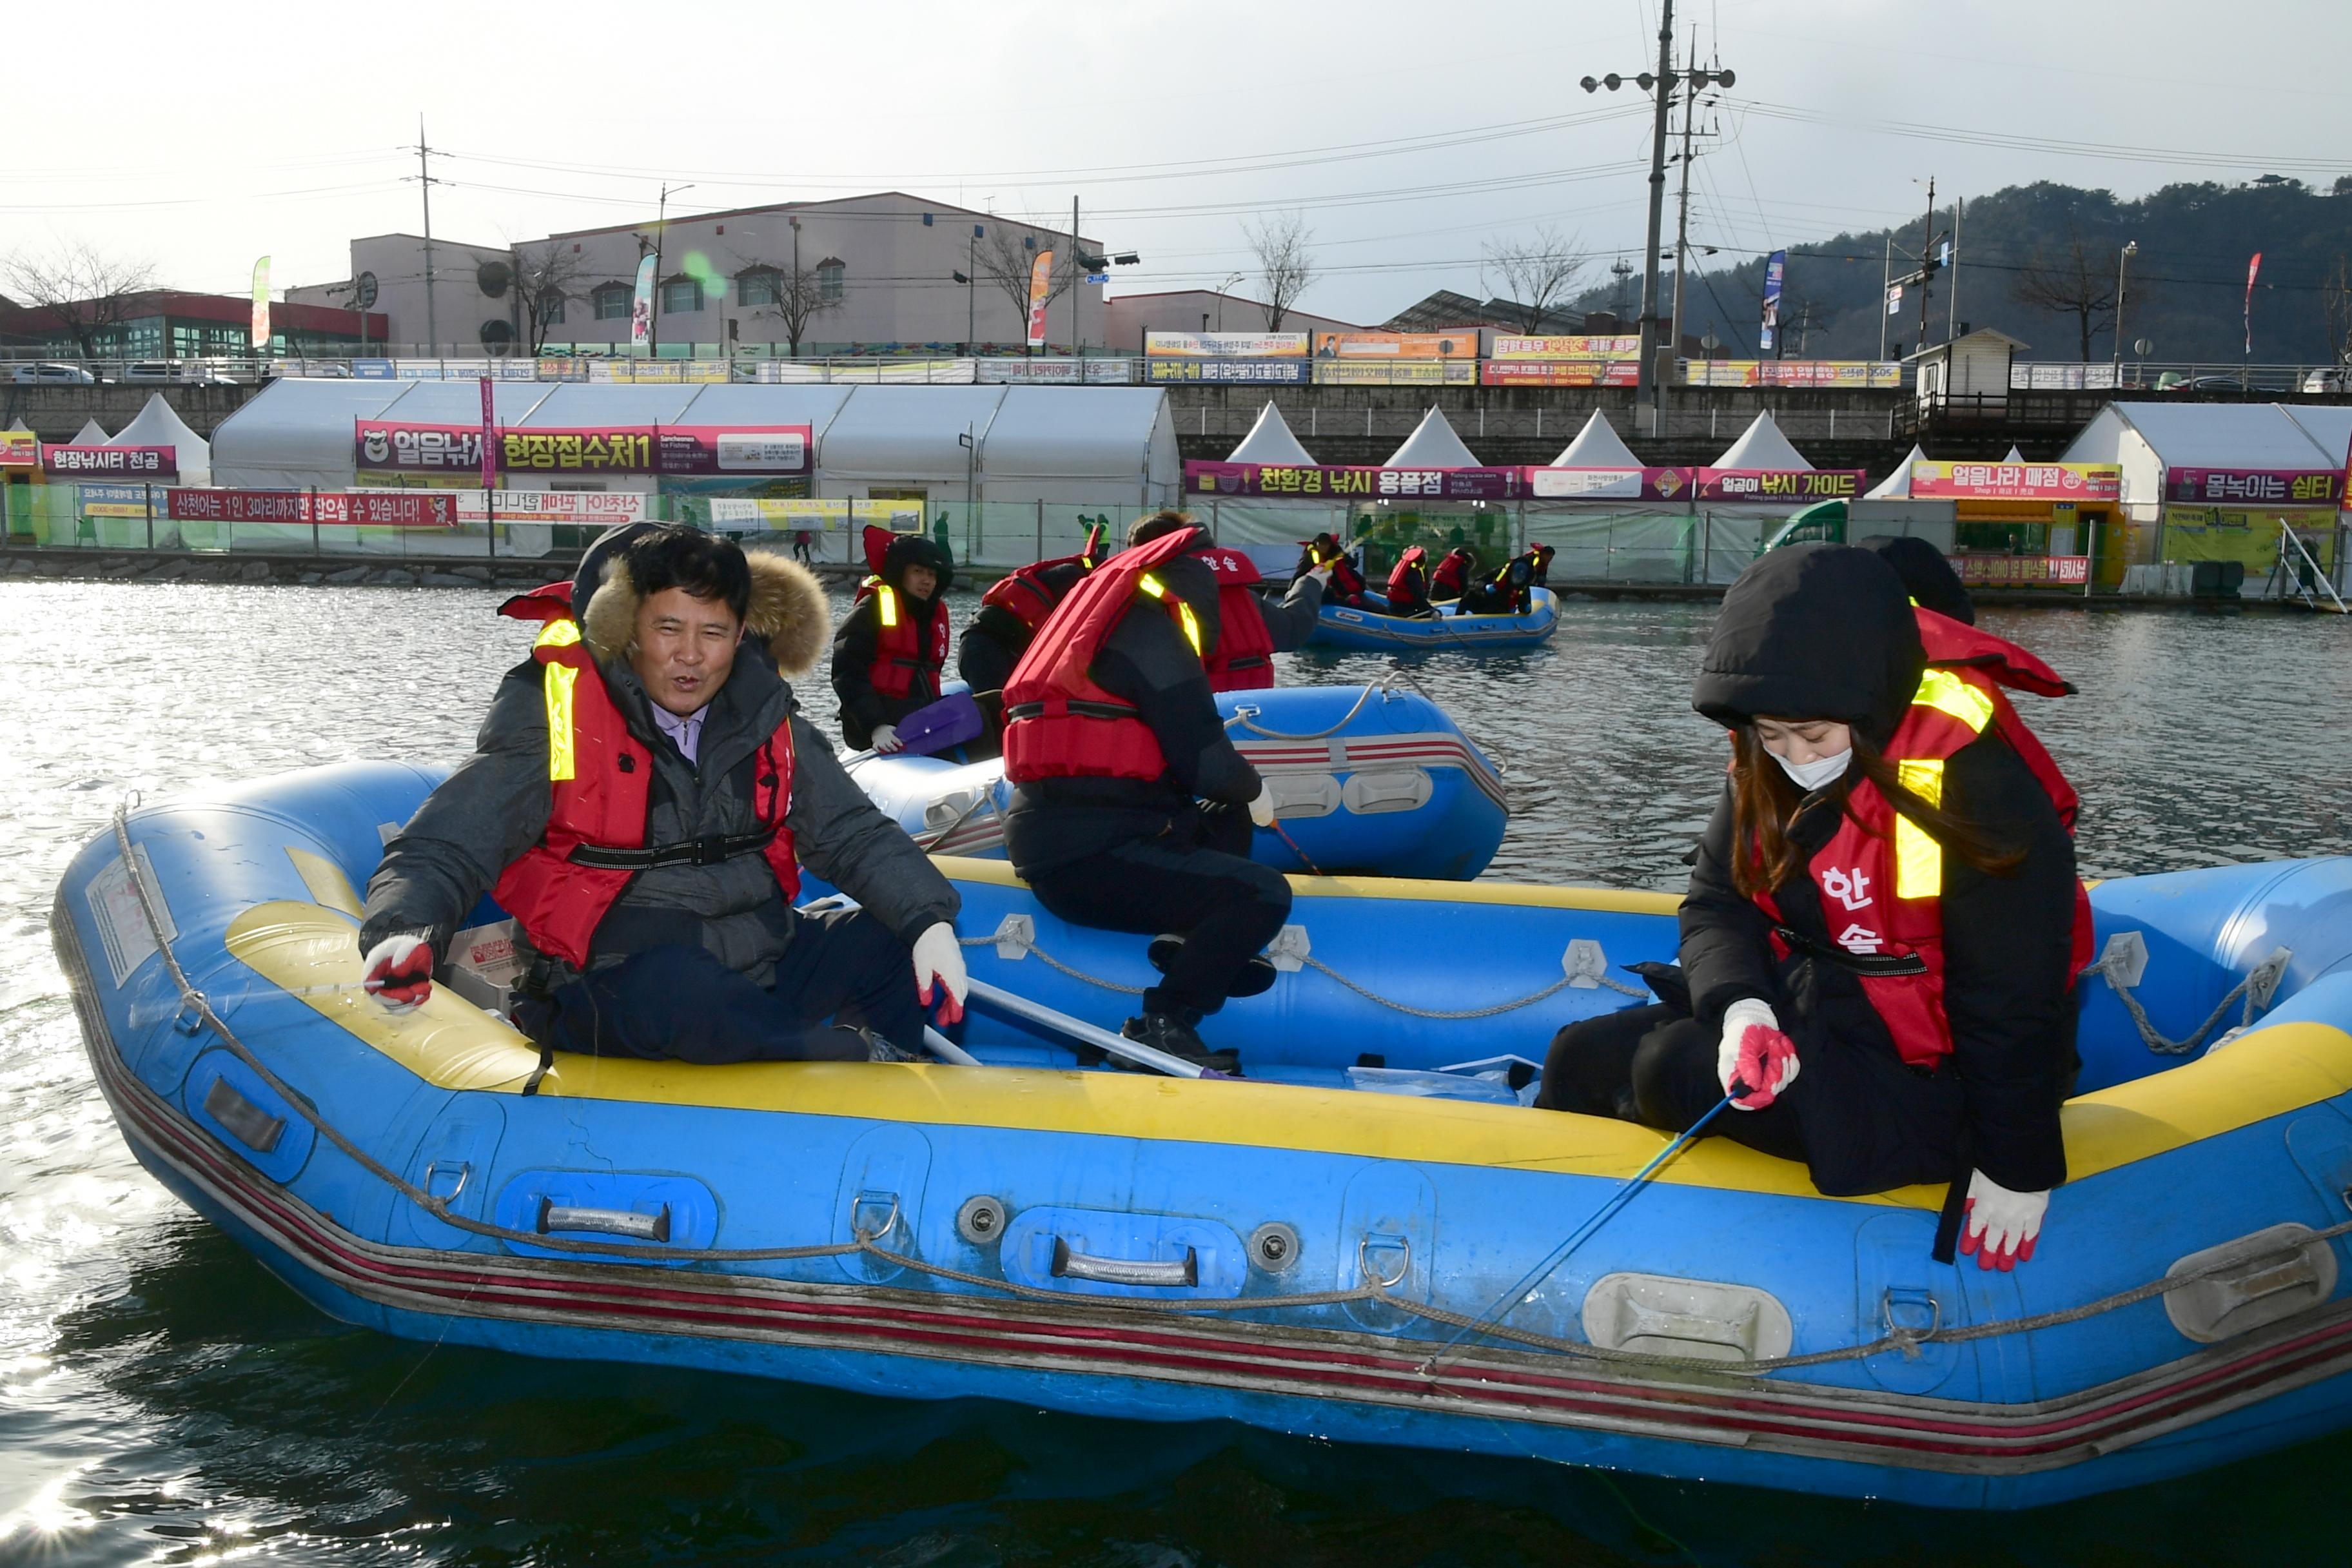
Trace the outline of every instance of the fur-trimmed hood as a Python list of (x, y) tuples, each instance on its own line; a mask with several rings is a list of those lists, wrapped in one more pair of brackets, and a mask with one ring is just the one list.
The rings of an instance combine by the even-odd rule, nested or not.
[[(745, 618), (746, 632), (762, 642), (780, 672), (790, 679), (813, 669), (832, 632), (830, 608), (824, 590), (813, 572), (785, 557), (763, 552), (745, 552), (752, 587)], [(608, 566), (582, 618), (583, 639), (599, 662), (624, 658), (631, 647), (640, 596), (624, 562), (616, 561)]]

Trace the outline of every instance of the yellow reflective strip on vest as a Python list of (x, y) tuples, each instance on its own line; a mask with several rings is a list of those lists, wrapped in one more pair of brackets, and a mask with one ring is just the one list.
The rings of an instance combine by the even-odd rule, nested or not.
[(551, 781), (569, 781), (575, 777), (575, 752), (573, 714), (573, 689), (578, 671), (569, 665), (550, 662), (545, 668), (544, 690), (549, 734), (549, 774)]
[(1925, 672), (1912, 703), (1931, 707), (1967, 725), (1972, 731), (1981, 731), (1993, 716), (1995, 705), (1989, 696), (1957, 675), (1945, 669), (1930, 668)]
[[(1941, 847), (1930, 836), (1906, 817), (1897, 814), (1894, 835), (1897, 898), (1914, 900), (1941, 896)], [(1942, 760), (1898, 760), (1896, 766), (1900, 784), (1928, 805), (1940, 806), (1945, 765)]]
[(881, 626), (885, 628), (896, 628), (898, 620), (894, 592), (887, 585), (877, 586), (877, 593)]
[(547, 624), (533, 646), (540, 647), (573, 646), (580, 641), (580, 634), (576, 623), (569, 618), (559, 618)]
[[(1187, 603), (1180, 598), (1176, 602), (1181, 628), (1196, 657), (1202, 654), (1202, 640), (1196, 617)], [(1138, 588), (1156, 599), (1167, 600), (1167, 591), (1156, 578), (1147, 574), (1138, 578)]]

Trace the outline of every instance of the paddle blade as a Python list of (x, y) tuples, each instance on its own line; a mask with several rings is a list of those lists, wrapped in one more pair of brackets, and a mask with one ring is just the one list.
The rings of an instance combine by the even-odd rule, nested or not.
[(980, 707), (969, 692), (952, 692), (907, 716), (895, 727), (905, 754), (930, 755), (978, 737), (985, 730), (985, 719)]

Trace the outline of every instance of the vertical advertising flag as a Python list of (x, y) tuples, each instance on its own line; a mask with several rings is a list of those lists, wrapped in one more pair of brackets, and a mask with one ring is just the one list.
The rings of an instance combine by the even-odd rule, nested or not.
[(2243, 310), (2244, 331), (2244, 353), (2249, 358), (2251, 354), (2251, 298), (2263, 254), (2258, 251), (2251, 256), (2247, 275)]
[(1782, 292), (1786, 263), (1786, 250), (1775, 250), (1767, 259), (1764, 274), (1760, 325), (1759, 334), (1759, 353), (1765, 357), (1777, 357), (1777, 321)]
[(1030, 305), (1026, 342), (1032, 348), (1043, 346), (1045, 341), (1046, 309), (1054, 252), (1048, 249), (1038, 252), (1032, 268), (1029, 290)]
[(499, 443), (495, 427), (494, 383), (490, 376), (480, 378), (481, 429), (481, 448), (480, 477), (485, 493), (494, 491), (497, 487)]
[(630, 341), (634, 344), (645, 344), (650, 342), (656, 257), (648, 252), (641, 259), (637, 268), (632, 302)]
[(255, 352), (266, 352), (271, 340), (269, 297), (269, 277), (270, 257), (265, 256), (257, 259), (252, 274), (250, 341)]

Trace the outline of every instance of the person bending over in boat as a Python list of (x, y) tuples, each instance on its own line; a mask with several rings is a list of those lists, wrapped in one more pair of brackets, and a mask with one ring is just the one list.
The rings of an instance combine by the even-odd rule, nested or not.
[(1457, 546), (1448, 551), (1431, 574), (1430, 596), (1433, 603), (1439, 604), (1459, 600), (1477, 569), (1475, 553), (1466, 547)]
[(1728, 1093), (1734, 1109), (1713, 1127), (1769, 1153), (1806, 1163), (1821, 1192), (1850, 1196), (1925, 1181), (1954, 1184), (1941, 1248), (1966, 1210), (1964, 1250), (2001, 1269), (2032, 1257), (2050, 1192), (2066, 1177), (2059, 1110), (2076, 1076), (2074, 978), (2090, 958), (2089, 905), (2074, 872), (2074, 793), (2007, 700), (2008, 686), (2060, 695), (2071, 689), (2025, 650), (1912, 605), (1886, 563), (1861, 548), (1809, 544), (1769, 552), (1729, 589), (1695, 687), (1694, 707), (1732, 732), (1730, 775), (1699, 845), (1681, 916), (1681, 969), (1658, 977), (1663, 1002), (1570, 1025), (1552, 1040), (1538, 1105), (1681, 1130)]
[(1526, 613), (1532, 605), (1532, 587), (1535, 566), (1534, 552), (1516, 555), (1490, 575), (1473, 583), (1460, 596), (1460, 613), (1466, 615), (1510, 615)]
[(1174, 933), (1150, 946), (1163, 975), (1121, 1033), (1205, 1066), (1237, 1071), (1236, 1056), (1207, 1048), (1196, 1027), (1229, 998), (1264, 991), (1275, 972), (1258, 954), (1286, 920), (1292, 899), (1285, 878), (1246, 858), (1253, 826), (1274, 821), (1269, 790), (1226, 735), (1207, 674), (1238, 620), (1246, 627), (1258, 616), (1253, 595), (1233, 601), (1204, 553), (1205, 535), (1184, 524), (1155, 534), (1098, 566), (1052, 614), (1024, 654), (1004, 690), (1006, 774), (1014, 786), (1005, 830), (1008, 857), (1045, 910), (1077, 925), (1146, 934)]
[(1108, 555), (1103, 523), (1091, 525), (1081, 551), (1075, 554), (1036, 562), (1010, 573), (985, 591), (979, 611), (959, 641), (958, 671), (974, 693), (1000, 692), (1038, 628), (1067, 593)]
[(1330, 532), (1320, 532), (1310, 542), (1302, 544), (1301, 555), (1294, 573), (1294, 581), (1318, 573), (1326, 581), (1321, 602), (1349, 607), (1362, 608), (1366, 583), (1349, 551)]
[(1549, 543), (1540, 543), (1532, 547), (1529, 552), (1531, 563), (1530, 582), (1536, 586), (1549, 586), (1548, 574), (1549, 566), (1556, 553), (1555, 547)]
[[(922, 1046), (923, 1006), (943, 986), (942, 1017), (959, 1016), (967, 978), (953, 928), (960, 898), (908, 837), (867, 801), (805, 718), (785, 677), (810, 667), (824, 643), (829, 614), (822, 589), (804, 567), (687, 528), (639, 524), (609, 532), (587, 552), (576, 578), (509, 601), (502, 614), (544, 625), (531, 657), (503, 679), (471, 757), (436, 789), (389, 846), (370, 886), (360, 939), (368, 990), (396, 1009), (422, 1003), (455, 930), (488, 890), (520, 924), (531, 959), (516, 1022), (544, 1049), (713, 1063), (757, 1059), (898, 1060)], [(863, 905), (815, 916), (793, 910), (802, 863)]]
[(888, 753), (899, 749), (895, 726), (907, 716), (938, 700), (950, 642), (949, 616), (943, 597), (949, 566), (945, 552), (922, 533), (892, 534), (887, 530), (868, 526), (865, 542), (872, 574), (861, 583), (853, 607), (835, 634), (831, 679), (839, 702), (843, 738), (851, 748)]
[(1404, 550), (1392, 568), (1387, 582), (1385, 595), (1391, 615), (1402, 617), (1426, 617), (1437, 614), (1430, 597), (1425, 549), (1417, 545)]
[(1249, 556), (1238, 550), (1216, 545), (1186, 512), (1166, 509), (1130, 526), (1126, 541), (1129, 549), (1176, 533), (1185, 533), (1192, 542), (1181, 552), (1207, 567), (1214, 583), (1221, 635), (1202, 658), (1211, 689), (1216, 692), (1272, 688), (1276, 684), (1271, 655), (1303, 647), (1315, 629), (1319, 608), (1333, 582), (1333, 566), (1303, 559), (1282, 600), (1272, 600), (1257, 587), (1262, 578)]

